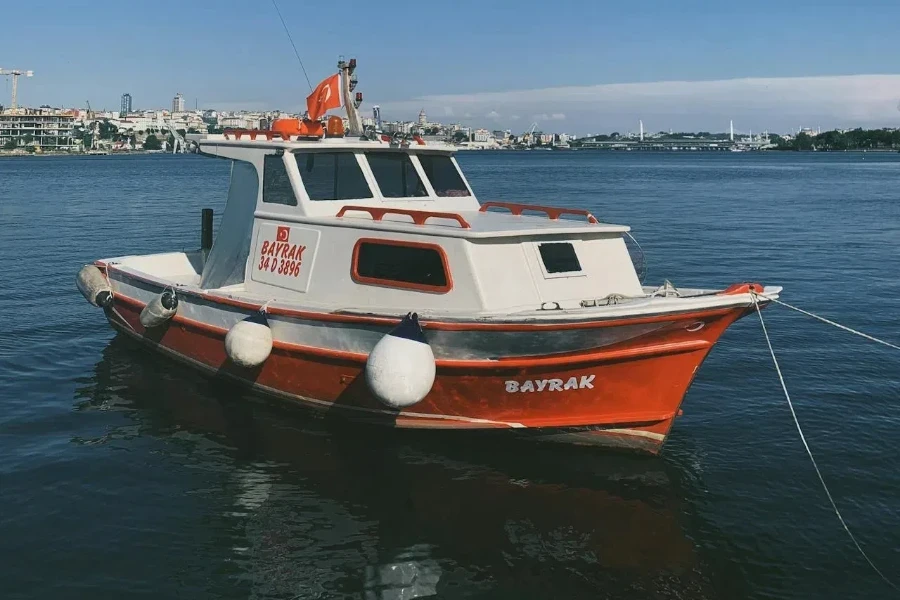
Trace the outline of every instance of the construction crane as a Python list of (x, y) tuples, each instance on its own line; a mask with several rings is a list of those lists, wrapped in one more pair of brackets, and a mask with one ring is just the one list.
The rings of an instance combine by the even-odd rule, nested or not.
[(18, 78), (21, 74), (27, 77), (32, 77), (34, 73), (30, 70), (25, 71), (17, 69), (6, 69), (0, 68), (0, 75), (12, 76), (11, 109), (17, 109), (17, 92)]
[(530, 129), (526, 135), (528, 139), (528, 141), (527, 145), (529, 146), (533, 146), (534, 144), (534, 133), (536, 129), (537, 125), (536, 121), (535, 123), (532, 124)]

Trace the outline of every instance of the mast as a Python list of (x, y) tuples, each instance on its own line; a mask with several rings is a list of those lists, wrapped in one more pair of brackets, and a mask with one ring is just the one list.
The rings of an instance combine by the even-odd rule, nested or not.
[(348, 61), (340, 59), (338, 63), (338, 67), (342, 75), (341, 80), (343, 101), (348, 117), (348, 135), (362, 136), (363, 132), (362, 120), (357, 109), (362, 100), (362, 92), (357, 92), (355, 98), (351, 95), (357, 83), (354, 73), (356, 66), (356, 59), (353, 58)]

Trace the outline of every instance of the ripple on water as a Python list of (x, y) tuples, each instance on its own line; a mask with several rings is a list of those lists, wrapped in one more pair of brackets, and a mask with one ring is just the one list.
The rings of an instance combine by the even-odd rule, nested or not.
[[(640, 459), (587, 451), (345, 427), (254, 401), (114, 337), (100, 312), (84, 303), (73, 284), (79, 266), (97, 258), (196, 247), (201, 207), (221, 209), (229, 164), (192, 155), (0, 160), (0, 250), (8, 260), (0, 300), (0, 548), (5, 562), (4, 586), (15, 597), (206, 597), (305, 598), (488, 597), (735, 598), (883, 597), (886, 590), (854, 552), (826, 502), (790, 418), (754, 315), (728, 330), (698, 373), (662, 459)], [(652, 282), (667, 278), (682, 286), (723, 285), (749, 279), (786, 286), (784, 299), (895, 342), (900, 285), (892, 270), (900, 240), (900, 203), (896, 202), (897, 156), (767, 154), (731, 156), (576, 152), (572, 153), (463, 153), (458, 157), (480, 197), (585, 207), (604, 220), (630, 224), (648, 255)], [(896, 355), (774, 306), (764, 313), (802, 424), (840, 508), (872, 558), (889, 574), (900, 571), (900, 482), (892, 449), (900, 424), (896, 409), (900, 386)]]

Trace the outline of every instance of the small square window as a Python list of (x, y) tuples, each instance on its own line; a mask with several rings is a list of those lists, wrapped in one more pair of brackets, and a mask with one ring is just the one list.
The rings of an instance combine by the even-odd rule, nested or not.
[(582, 268), (572, 243), (566, 242), (564, 243), (542, 243), (538, 245), (538, 249), (545, 268), (548, 274), (580, 272)]

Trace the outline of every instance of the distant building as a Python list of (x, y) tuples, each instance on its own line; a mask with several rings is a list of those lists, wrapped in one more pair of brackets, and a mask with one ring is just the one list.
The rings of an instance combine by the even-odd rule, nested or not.
[(372, 119), (375, 127), (380, 129), (382, 125), (381, 114), (380, 106), (374, 104), (373, 109), (373, 115)]
[(0, 113), (0, 146), (13, 139), (22, 146), (30, 145), (43, 150), (69, 150), (74, 149), (75, 145), (73, 138), (75, 115), (69, 112), (65, 112), (40, 109), (19, 109), (16, 114)]
[(177, 93), (173, 99), (172, 108), (172, 112), (175, 113), (184, 112), (185, 106), (183, 95), (181, 93)]
[(425, 108), (422, 108), (418, 116), (418, 125), (421, 127), (425, 127), (428, 123), (426, 113), (424, 109)]
[(218, 125), (223, 128), (243, 129), (247, 129), (251, 128), (247, 117), (242, 115), (237, 115), (233, 116), (224, 116), (219, 118)]
[(132, 97), (130, 93), (126, 93), (121, 96), (120, 112), (120, 116), (124, 118), (130, 113), (132, 112)]
[(383, 131), (386, 133), (396, 133), (409, 134), (411, 131), (414, 124), (410, 122), (382, 122)]
[(477, 129), (473, 135), (472, 141), (477, 142), (489, 142), (492, 138), (491, 132), (485, 129)]

